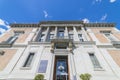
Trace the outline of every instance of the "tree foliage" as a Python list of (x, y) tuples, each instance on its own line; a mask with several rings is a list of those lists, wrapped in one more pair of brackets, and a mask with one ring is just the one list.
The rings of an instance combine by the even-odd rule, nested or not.
[(44, 75), (40, 74), (39, 74), (35, 76), (34, 80), (44, 80)]
[(81, 74), (80, 77), (82, 80), (90, 80), (90, 79), (92, 76), (90, 74), (86, 73), (85, 74)]

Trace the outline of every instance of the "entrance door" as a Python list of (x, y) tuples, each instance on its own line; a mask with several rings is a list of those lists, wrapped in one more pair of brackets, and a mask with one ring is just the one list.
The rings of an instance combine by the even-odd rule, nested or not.
[(68, 67), (68, 57), (66, 56), (56, 56), (55, 59), (54, 71), (54, 75), (53, 76), (54, 80), (69, 80)]

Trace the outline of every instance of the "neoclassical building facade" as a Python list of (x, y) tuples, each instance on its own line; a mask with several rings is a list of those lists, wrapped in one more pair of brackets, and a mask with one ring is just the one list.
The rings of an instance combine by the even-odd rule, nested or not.
[(114, 23), (83, 23), (83, 21), (41, 21), (40, 23), (36, 24), (11, 24), (11, 29), (6, 32), (0, 36), (0, 80), (33, 80), (36, 74), (43, 74), (45, 80), (81, 80), (80, 77), (81, 74), (88, 73), (92, 76), (91, 80), (120, 80), (120, 31), (116, 28)]

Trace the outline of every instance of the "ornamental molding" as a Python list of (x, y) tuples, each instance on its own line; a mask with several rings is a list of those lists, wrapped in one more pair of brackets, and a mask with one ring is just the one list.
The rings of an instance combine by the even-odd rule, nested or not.
[(81, 24), (42, 24), (39, 26), (57, 26), (55, 27), (60, 26), (79, 26), (83, 27), (85, 25)]

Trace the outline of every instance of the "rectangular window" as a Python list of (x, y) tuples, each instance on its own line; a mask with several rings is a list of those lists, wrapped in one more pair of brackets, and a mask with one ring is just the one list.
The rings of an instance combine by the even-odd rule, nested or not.
[(40, 65), (38, 71), (38, 73), (45, 73), (47, 68), (48, 62), (48, 60), (41, 60)]
[(18, 35), (14, 34), (14, 36), (12, 36), (9, 38), (7, 38), (9, 39), (5, 42), (11, 44), (15, 42), (18, 37)]
[(50, 34), (50, 40), (54, 38), (54, 34)]
[(104, 34), (106, 37), (112, 41), (116, 41), (115, 40), (111, 35), (110, 33), (108, 34)]
[(50, 40), (54, 38), (54, 34), (49, 34), (48, 37), (47, 41), (52, 41)]
[(111, 32), (112, 31), (100, 31), (100, 33), (103, 33), (106, 37), (112, 41), (114, 41), (116, 40), (112, 37)]
[(101, 67), (95, 55), (93, 54), (95, 53), (89, 53), (90, 58), (95, 69), (96, 68), (101, 68)]
[(80, 42), (83, 42), (84, 40), (82, 34), (78, 34), (78, 35)]
[(69, 34), (69, 39), (73, 39), (73, 34)]
[(23, 32), (14, 31), (14, 35), (7, 39), (9, 40), (5, 41), (7, 43), (12, 44), (16, 41), (20, 34), (21, 34), (25, 33)]
[(39, 41), (42, 42), (43, 42), (45, 35), (46, 34), (41, 34)]
[(64, 38), (64, 31), (59, 31), (58, 33), (58, 37), (62, 38), (63, 36)]
[(32, 61), (35, 53), (30, 53), (29, 56), (28, 56), (26, 61), (24, 65), (22, 66), (25, 67), (30, 67)]

